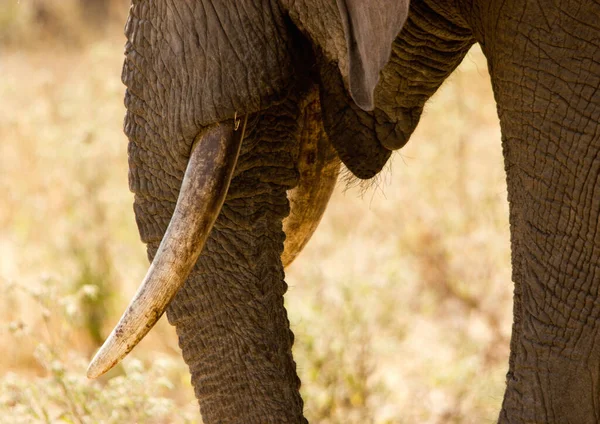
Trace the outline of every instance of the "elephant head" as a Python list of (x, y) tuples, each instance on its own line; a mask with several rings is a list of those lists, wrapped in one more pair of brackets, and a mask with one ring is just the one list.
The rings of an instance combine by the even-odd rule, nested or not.
[[(590, 2), (563, 10), (545, 2), (457, 0), (453, 2), (392, 0), (132, 0), (122, 78), (127, 87), (125, 131), (129, 139), (129, 180), (138, 227), (152, 263), (141, 288), (89, 368), (90, 377), (104, 373), (134, 347), (166, 309), (169, 320), (175, 326), (205, 422), (305, 422), (292, 350), (293, 339), (283, 302), (286, 287), (283, 270), (308, 240), (328, 202), (340, 160), (357, 178), (368, 179), (379, 173), (394, 150), (404, 146), (417, 124), (426, 101), (456, 67), (474, 42), (479, 40), (488, 59), (505, 142), (515, 274), (515, 312), (508, 389), (501, 417), (508, 421), (542, 422), (550, 411), (565, 422), (592, 422), (599, 414), (596, 395), (587, 400), (584, 413), (557, 413), (576, 410), (575, 397), (560, 395), (566, 386), (578, 394), (598, 387), (600, 333), (595, 325), (575, 326), (574, 322), (596, 311), (588, 282), (599, 269), (597, 228), (600, 196), (591, 176), (599, 174), (591, 158), (598, 156), (597, 84), (600, 73), (597, 57), (598, 7)], [(588, 200), (586, 211), (566, 202), (575, 194)], [(576, 357), (591, 362), (587, 368), (562, 363)], [(573, 258), (588, 258), (577, 272), (569, 268)], [(591, 124), (573, 130), (568, 123), (574, 118)], [(560, 91), (559, 106), (548, 106), (554, 90)], [(543, 215), (557, 217), (560, 228), (549, 226)], [(564, 165), (569, 161), (582, 165), (580, 174)], [(585, 160), (569, 160), (578, 152)]]
[[(122, 78), (127, 87), (125, 131), (129, 139), (129, 186), (135, 194), (134, 210), (142, 239), (147, 245), (152, 263), (143, 283), (122, 318), (90, 365), (88, 375), (95, 378), (113, 366), (140, 341), (166, 309), (170, 323), (175, 325), (205, 422), (302, 422), (302, 402), (291, 349), (293, 340), (283, 303), (283, 268), (298, 254), (318, 224), (336, 180), (340, 159), (358, 178), (371, 178), (380, 171), (393, 150), (404, 145), (415, 126), (425, 101), (458, 63), (472, 42), (467, 35), (456, 41), (456, 56), (434, 73), (429, 65), (407, 66), (413, 60), (411, 49), (402, 49), (402, 40), (393, 43), (408, 17), (408, 1), (384, 0), (366, 3), (356, 0), (279, 1), (275, 0), (167, 1), (133, 0), (126, 29), (127, 43)], [(411, 82), (418, 88), (396, 100), (410, 75), (424, 76)], [(407, 25), (415, 27), (420, 19), (416, 16)]]

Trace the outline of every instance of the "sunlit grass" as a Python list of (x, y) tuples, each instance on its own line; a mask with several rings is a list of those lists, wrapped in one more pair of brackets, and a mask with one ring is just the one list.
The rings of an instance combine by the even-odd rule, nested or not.
[[(494, 422), (501, 401), (507, 364), (511, 293), (506, 192), (497, 119), (483, 55), (476, 49), (430, 102), (417, 132), (372, 188), (365, 191), (340, 184), (314, 239), (286, 273), (290, 289), (285, 299), (296, 338), (295, 353), (309, 420), (321, 423), (471, 423)], [(133, 353), (133, 358), (103, 379), (92, 383), (85, 378), (85, 367), (99, 340), (109, 332), (147, 268), (146, 252), (137, 234), (127, 183), (127, 141), (122, 132), (123, 90), (120, 80), (123, 38), (118, 31), (113, 37), (74, 49), (62, 49), (59, 44), (42, 49), (5, 48), (0, 57), (0, 210), (0, 352), (0, 422), (199, 422), (198, 413), (186, 368), (181, 359), (174, 331), (164, 320)]]

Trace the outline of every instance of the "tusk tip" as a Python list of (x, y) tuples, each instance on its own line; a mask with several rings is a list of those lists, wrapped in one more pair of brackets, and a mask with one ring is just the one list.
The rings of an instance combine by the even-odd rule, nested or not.
[(95, 379), (97, 378), (104, 373), (99, 367), (97, 363), (93, 361), (89, 364), (86, 375), (88, 379)]
[(99, 377), (111, 369), (117, 364), (115, 362), (111, 364), (107, 364), (104, 360), (100, 359), (96, 355), (90, 363), (87, 369), (87, 373), (86, 374), (88, 379), (95, 379)]
[(109, 337), (95, 355), (88, 366), (86, 374), (88, 379), (95, 379), (107, 372), (120, 362), (120, 360), (125, 356), (125, 352), (120, 354), (114, 345), (112, 337)]

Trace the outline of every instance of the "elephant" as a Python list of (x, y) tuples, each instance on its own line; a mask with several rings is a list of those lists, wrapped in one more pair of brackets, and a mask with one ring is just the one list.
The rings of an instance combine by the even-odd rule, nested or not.
[(122, 78), (126, 87), (124, 131), (128, 137), (129, 179), (138, 229), (152, 263), (138, 292), (88, 369), (89, 378), (102, 374), (129, 352), (164, 312), (175, 327), (205, 423), (306, 423), (292, 349), (294, 339), (284, 306), (284, 267), (293, 260), (313, 233), (326, 206), (341, 163), (358, 179), (371, 179), (381, 171), (393, 152), (404, 146), (417, 126), (425, 104), (477, 42), (487, 58), (501, 129), (508, 193), (514, 292), (514, 318), (505, 393), (498, 419), (502, 423), (600, 423), (600, 3), (588, 0), (559, 2), (544, 0), (369, 0), (133, 0), (125, 30), (127, 38)]

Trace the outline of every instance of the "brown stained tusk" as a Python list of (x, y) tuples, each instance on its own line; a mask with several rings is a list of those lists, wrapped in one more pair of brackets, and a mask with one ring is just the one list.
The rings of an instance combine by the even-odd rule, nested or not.
[(323, 128), (318, 92), (315, 91), (308, 95), (307, 103), (303, 110), (300, 134), (301, 144), (298, 162), (298, 170), (300, 174), (299, 184), (293, 189), (288, 191), (288, 199), (290, 203), (290, 215), (283, 220), (283, 228), (286, 235), (283, 252), (281, 257), (284, 268), (290, 265), (302, 250), (309, 240), (319, 224), (336, 184), (340, 166), (340, 161)]
[(246, 120), (240, 131), (235, 131), (232, 123), (215, 125), (197, 137), (189, 160), (173, 215), (153, 261), (140, 287), (115, 328), (93, 358), (87, 370), (87, 378), (96, 378), (111, 369), (136, 346), (161, 317), (169, 303), (187, 278), (199, 255), (224, 202), (235, 167), (244, 135)]

